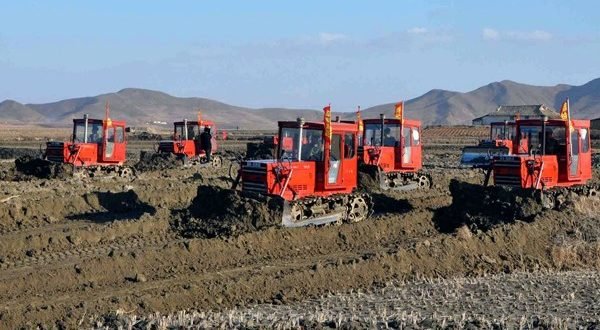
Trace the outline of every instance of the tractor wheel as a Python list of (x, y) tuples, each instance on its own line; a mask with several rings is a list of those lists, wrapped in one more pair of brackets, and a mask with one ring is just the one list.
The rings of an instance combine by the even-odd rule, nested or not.
[(229, 169), (228, 173), (231, 180), (234, 181), (237, 179), (238, 173), (241, 168), (241, 161), (236, 159), (237, 160), (233, 160), (230, 162)]
[(418, 177), (418, 185), (419, 189), (429, 189), (431, 186), (431, 182), (430, 178), (426, 175), (422, 175)]
[(221, 168), (222, 166), (222, 158), (219, 156), (214, 156), (212, 160), (212, 166), (216, 168)]
[(135, 175), (133, 168), (129, 167), (123, 167), (118, 170), (119, 177), (120, 177), (128, 179), (132, 179), (136, 176)]

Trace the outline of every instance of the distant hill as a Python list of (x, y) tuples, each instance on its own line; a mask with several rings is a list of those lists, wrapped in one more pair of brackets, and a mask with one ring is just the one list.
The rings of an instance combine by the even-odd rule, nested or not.
[(81, 118), (86, 112), (92, 117), (101, 118), (104, 114), (105, 102), (109, 101), (112, 117), (125, 120), (132, 125), (139, 125), (156, 121), (172, 122), (186, 118), (191, 120), (196, 119), (198, 109), (202, 109), (203, 117), (214, 121), (226, 127), (261, 128), (269, 128), (275, 126), (277, 121), (302, 116), (310, 120), (315, 120), (320, 116), (320, 112), (314, 110), (294, 109), (253, 109), (235, 106), (204, 98), (185, 98), (175, 97), (162, 92), (141, 89), (127, 88), (115, 93), (104, 94), (92, 97), (74, 98), (46, 104), (28, 104), (24, 105), (13, 101), (6, 101), (0, 104), (0, 120), (15, 122), (22, 122), (27, 121), (47, 123), (69, 124), (73, 118)]
[[(323, 117), (320, 109), (299, 109), (269, 108), (255, 109), (236, 106), (205, 98), (192, 97), (186, 98), (172, 96), (162, 92), (142, 89), (128, 88), (117, 92), (90, 97), (74, 98), (46, 104), (23, 104), (10, 100), (0, 103), (0, 121), (15, 123), (31, 122), (49, 124), (69, 124), (73, 118), (79, 118), (88, 113), (93, 117), (102, 117), (104, 112), (104, 103), (109, 100), (114, 118), (125, 119), (132, 125), (141, 125), (155, 121), (163, 121), (168, 123), (185, 118), (196, 119), (197, 109), (202, 109), (204, 118), (216, 121), (220, 126), (230, 128), (238, 126), (247, 129), (266, 129), (273, 128), (278, 120), (292, 120), (301, 115), (307, 120), (319, 120)], [(466, 93), (435, 89), (406, 102), (406, 117), (420, 119), (426, 124), (469, 124), (472, 119), (493, 111), (500, 105), (544, 104), (557, 109), (566, 97), (570, 97), (572, 113), (575, 118), (593, 118), (600, 117), (600, 78), (579, 86), (561, 85), (551, 86), (533, 86), (506, 80), (489, 84)], [(363, 118), (376, 117), (381, 113), (392, 116), (394, 103), (386, 103), (363, 110)], [(354, 118), (354, 113), (341, 113), (343, 118)]]
[[(596, 79), (581, 86), (558, 85), (554, 86), (536, 86), (521, 84), (507, 80), (499, 82), (495, 82), (466, 93), (462, 93), (437, 90), (433, 90), (421, 96), (406, 102), (406, 113), (408, 117), (420, 119), (427, 124), (469, 124), (472, 119), (486, 114), (494, 110), (500, 105), (545, 104), (558, 110), (567, 96), (570, 98), (571, 111), (574, 118), (593, 118), (600, 117), (600, 79)], [(364, 111), (365, 116), (375, 116), (380, 113), (384, 113), (389, 116), (393, 115), (394, 102), (369, 108)]]

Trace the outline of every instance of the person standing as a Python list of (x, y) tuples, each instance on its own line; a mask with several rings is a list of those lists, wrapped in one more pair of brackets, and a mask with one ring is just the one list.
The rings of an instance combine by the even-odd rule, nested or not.
[(205, 126), (204, 130), (200, 135), (200, 140), (201, 148), (205, 153), (207, 162), (211, 162), (212, 141), (212, 137), (209, 126)]

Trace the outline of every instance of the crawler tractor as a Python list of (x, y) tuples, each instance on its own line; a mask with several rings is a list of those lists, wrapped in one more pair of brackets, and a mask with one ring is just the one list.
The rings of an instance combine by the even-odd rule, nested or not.
[[(481, 209), (481, 204), (485, 205), (498, 214), (519, 214), (521, 219), (530, 218), (536, 209), (533, 205), (539, 205), (543, 209), (558, 209), (578, 196), (586, 198), (591, 197), (596, 198), (598, 186), (587, 182), (592, 178), (590, 132), (590, 120), (577, 120), (547, 119), (538, 119), (516, 120), (515, 125), (515, 141), (519, 146), (514, 148), (514, 154), (493, 156), (490, 167), (486, 170), (484, 186), (488, 185), (491, 180), (494, 187), (487, 187), (474, 194), (475, 188), (463, 183), (462, 188), (458, 183), (452, 193), (455, 200), (459, 201), (464, 211)], [(523, 209), (518, 206), (525, 204), (529, 205)], [(528, 216), (523, 215), (528, 212)]]
[[(215, 123), (207, 120), (195, 121), (184, 120), (179, 122), (174, 122), (174, 131), (172, 140), (159, 141), (158, 150), (159, 153), (171, 153), (176, 155), (183, 160), (184, 165), (194, 165), (222, 167), (222, 157), (216, 153), (218, 149), (216, 138), (218, 132)], [(206, 127), (210, 128), (212, 137), (211, 148), (212, 151), (210, 164), (208, 161), (205, 152), (201, 146), (200, 136)]]
[(277, 144), (277, 158), (268, 160), (247, 160), (243, 161), (233, 188), (241, 184), (242, 195), (251, 196), (266, 196), (275, 197), (283, 203), (282, 226), (291, 227), (346, 222), (357, 222), (365, 219), (372, 213), (372, 203), (370, 195), (356, 192), (357, 185), (358, 157), (357, 153), (358, 129), (356, 123), (338, 122), (306, 122), (300, 118), (296, 121), (287, 121), (279, 122), (279, 140), (284, 142)]
[(490, 170), (495, 184), (521, 188), (548, 189), (555, 187), (569, 187), (586, 184), (588, 180), (592, 178), (590, 137), (590, 120), (571, 120), (571, 125), (565, 120), (545, 118), (541, 120), (516, 120), (516, 140), (520, 146), (513, 155), (494, 156)]
[(368, 174), (378, 181), (381, 190), (400, 190), (427, 189), (431, 187), (431, 180), (430, 176), (422, 172), (421, 122), (417, 120), (403, 119), (388, 119), (382, 114), (379, 119), (363, 119), (364, 130), (361, 143), (358, 152), (361, 171)]
[(108, 116), (108, 107), (105, 119), (90, 119), (87, 114), (81, 119), (73, 119), (73, 131), (71, 141), (65, 142), (47, 142), (43, 157), (52, 164), (71, 164), (74, 170), (74, 174), (78, 176), (92, 176), (114, 174), (123, 177), (130, 177), (134, 175), (132, 168), (125, 165), (127, 144), (126, 133), (126, 125), (125, 121), (111, 120)]
[(519, 152), (516, 150), (512, 149), (519, 146), (514, 141), (516, 136), (515, 127), (515, 122), (504, 121), (506, 122), (495, 122), (490, 124), (490, 134), (488, 139), (481, 140), (477, 146), (468, 146), (463, 148), (461, 159), (461, 165), (476, 168), (489, 168), (493, 157), (499, 155), (508, 155)]

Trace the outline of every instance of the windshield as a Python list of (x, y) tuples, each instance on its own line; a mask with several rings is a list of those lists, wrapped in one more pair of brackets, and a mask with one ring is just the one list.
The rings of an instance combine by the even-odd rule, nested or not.
[[(88, 122), (88, 134), (87, 143), (101, 143), (103, 135), (103, 127), (101, 123)], [(85, 141), (85, 122), (76, 122), (74, 129), (74, 142), (80, 142), (80, 143)]]
[[(364, 135), (365, 137), (363, 142), (365, 146), (381, 146), (381, 124), (377, 123), (370, 123), (365, 125)], [(398, 146), (400, 139), (400, 124), (385, 124), (384, 129), (383, 146)]]
[[(187, 139), (190, 140), (194, 139), (195, 137), (199, 135), (201, 131), (199, 129), (198, 124), (188, 123), (187, 126)], [(175, 127), (175, 139), (186, 139), (185, 132), (185, 128), (184, 130), (185, 125), (183, 123), (181, 124), (176, 124)]]
[[(564, 127), (558, 126), (547, 126), (545, 131), (546, 139), (546, 146), (545, 153), (553, 155), (561, 154), (566, 152), (566, 131)], [(537, 152), (541, 153), (542, 141), (542, 127), (537, 125), (523, 125), (519, 127), (520, 145), (525, 146), (531, 152)]]
[(492, 124), (491, 129), (491, 135), (490, 139), (493, 140), (512, 140), (514, 137), (514, 132), (515, 130), (514, 126), (510, 125), (498, 124)]
[(281, 129), (279, 137), (279, 151), (280, 159), (284, 159), (299, 160), (298, 154), (299, 148), (300, 150), (301, 156), (300, 160), (305, 160), (322, 161), (323, 157), (323, 132), (319, 129), (302, 129), (302, 144), (300, 148), (298, 144), (299, 128), (289, 128), (285, 127)]

